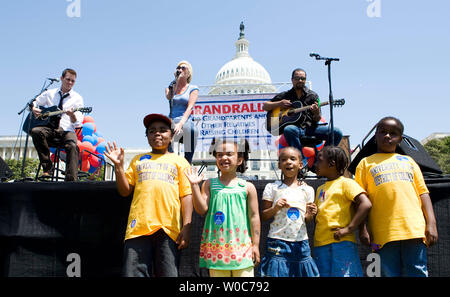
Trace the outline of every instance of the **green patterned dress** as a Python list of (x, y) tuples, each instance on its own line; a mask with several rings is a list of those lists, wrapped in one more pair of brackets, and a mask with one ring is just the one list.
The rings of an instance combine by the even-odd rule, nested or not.
[(201, 240), (200, 251), (200, 267), (218, 270), (237, 270), (254, 266), (252, 259), (252, 247), (250, 223), (248, 216), (246, 181), (238, 178), (238, 183), (234, 186), (224, 186), (217, 177), (211, 180), (211, 195), (208, 212), (206, 216)]

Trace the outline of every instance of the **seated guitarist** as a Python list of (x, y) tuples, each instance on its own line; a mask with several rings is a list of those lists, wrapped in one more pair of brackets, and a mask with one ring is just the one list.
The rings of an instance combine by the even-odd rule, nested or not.
[(50, 118), (50, 123), (46, 126), (34, 127), (30, 133), (44, 171), (42, 176), (47, 177), (52, 175), (53, 165), (50, 156), (49, 146), (63, 145), (66, 153), (66, 164), (65, 181), (76, 181), (77, 179), (79, 156), (79, 150), (77, 144), (77, 137), (75, 133), (75, 127), (82, 125), (83, 115), (80, 111), (73, 112), (72, 109), (83, 107), (84, 105), (82, 96), (72, 89), (75, 83), (77, 74), (73, 69), (65, 69), (62, 74), (61, 79), (61, 86), (59, 90), (57, 88), (46, 91), (38, 97), (33, 104), (32, 112), (37, 118), (41, 113), (39, 106), (45, 107), (58, 106), (59, 109), (67, 111), (59, 117), (54, 117)]
[[(300, 137), (307, 136), (314, 136), (318, 139), (327, 141), (326, 146), (331, 138), (328, 126), (317, 125), (321, 118), (321, 111), (318, 105), (320, 99), (316, 93), (305, 86), (306, 78), (306, 71), (300, 68), (298, 68), (293, 70), (291, 78), (293, 87), (289, 90), (278, 94), (273, 98), (263, 104), (263, 110), (270, 111), (276, 108), (287, 109), (291, 108), (295, 101), (300, 101), (303, 106), (311, 106), (311, 109), (304, 111), (298, 121), (291, 124), (286, 125), (280, 132), (284, 134), (286, 140), (288, 145), (296, 148), (302, 151), (302, 146)], [(342, 138), (342, 133), (338, 128), (334, 127), (334, 145), (338, 145)], [(306, 166), (306, 158), (303, 157), (304, 166)]]

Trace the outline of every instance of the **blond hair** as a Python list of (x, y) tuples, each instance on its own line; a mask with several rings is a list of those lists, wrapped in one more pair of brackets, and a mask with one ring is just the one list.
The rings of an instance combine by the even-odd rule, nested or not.
[(192, 66), (188, 61), (184, 60), (182, 61), (180, 61), (177, 65), (177, 67), (183, 64), (185, 64), (187, 67), (189, 71), (189, 75), (187, 79), (187, 83), (190, 83), (192, 79), (193, 74), (193, 70)]

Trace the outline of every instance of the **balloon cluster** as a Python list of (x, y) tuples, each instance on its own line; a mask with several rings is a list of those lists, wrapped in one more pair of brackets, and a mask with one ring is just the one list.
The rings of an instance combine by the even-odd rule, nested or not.
[[(316, 146), (316, 150), (312, 147), (303, 147), (302, 150), (303, 157), (307, 159), (307, 164), (309, 168), (312, 168), (314, 164), (315, 160), (315, 150), (319, 151), (324, 147), (325, 143), (325, 141), (324, 141), (317, 145)], [(278, 155), (282, 148), (288, 147), (289, 145), (286, 140), (284, 134), (283, 134), (275, 141), (275, 145), (277, 145), (278, 149)], [(324, 118), (322, 117), (320, 121), (321, 122), (325, 123), (326, 122)]]
[(78, 132), (77, 135), (78, 140), (77, 143), (79, 150), (80, 154), (79, 159), (81, 163), (81, 170), (85, 172), (93, 173), (95, 172), (104, 165), (105, 159), (104, 153), (106, 150), (106, 145), (107, 143), (103, 137), (103, 135), (97, 130), (95, 122), (92, 116), (84, 116), (81, 132)]
[[(96, 126), (94, 119), (90, 116), (84, 116), (83, 124), (82, 125), (81, 130), (77, 130), (77, 145), (79, 149), (79, 161), (81, 165), (81, 170), (93, 174), (103, 166), (105, 162), (105, 158), (104, 153), (106, 150), (106, 145), (107, 143), (100, 132), (97, 131)], [(56, 148), (50, 148), (51, 153), (51, 159), (54, 163)], [(60, 157), (64, 162), (66, 159), (66, 154), (64, 150), (60, 150)]]

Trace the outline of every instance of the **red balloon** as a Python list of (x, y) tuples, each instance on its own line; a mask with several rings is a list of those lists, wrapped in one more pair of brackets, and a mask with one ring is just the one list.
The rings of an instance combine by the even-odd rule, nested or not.
[(83, 124), (89, 122), (93, 123), (95, 122), (92, 116), (84, 116), (83, 122), (82, 122)]
[(312, 157), (307, 159), (307, 164), (309, 168), (312, 168), (315, 160), (316, 159)]
[(302, 150), (303, 155), (308, 158), (314, 158), (315, 154), (315, 152), (313, 148), (309, 147), (303, 147)]
[(90, 167), (89, 159), (87, 157), (85, 160), (84, 158), (81, 164), (81, 170), (85, 172), (89, 172), (88, 171)]
[(94, 153), (95, 151), (95, 149), (91, 142), (85, 141), (78, 145), (80, 153), (80, 159), (84, 161), (85, 160), (87, 160), (90, 154), (88, 152)]
[(100, 143), (105, 141), (105, 139), (101, 137), (98, 137), (97, 144), (98, 145)]
[(287, 147), (289, 146), (285, 138), (284, 134), (280, 136), (279, 140), (279, 144), (283, 147)]
[(91, 166), (96, 168), (100, 165), (101, 161), (101, 158), (98, 157), (94, 155), (90, 155), (89, 160)]

